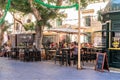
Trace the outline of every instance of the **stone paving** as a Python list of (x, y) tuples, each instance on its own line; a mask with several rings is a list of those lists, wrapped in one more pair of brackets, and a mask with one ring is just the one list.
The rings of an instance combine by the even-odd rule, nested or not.
[(112, 71), (108, 72), (108, 71), (103, 72), (95, 71), (94, 69), (90, 68), (85, 68), (81, 70), (77, 70), (75, 66), (71, 66), (65, 67), (67, 66), (61, 66), (58, 64), (54, 64), (54, 62), (50, 61), (33, 62), (24, 62), (17, 60), (13, 60), (6, 58), (0, 57), (0, 80), (120, 80), (120, 73), (115, 71), (116, 72)]

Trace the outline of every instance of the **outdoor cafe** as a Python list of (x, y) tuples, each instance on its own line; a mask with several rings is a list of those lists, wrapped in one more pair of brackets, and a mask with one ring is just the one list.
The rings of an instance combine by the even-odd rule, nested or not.
[[(71, 65), (71, 62), (76, 63), (77, 63), (78, 58), (77, 54), (76, 56), (71, 55), (73, 54), (70, 54), (74, 52), (74, 49), (71, 48), (71, 43), (75, 42), (74, 41), (72, 42), (68, 42), (67, 44), (66, 39), (66, 38), (61, 41), (60, 36), (59, 37), (59, 41), (56, 42), (58, 42), (57, 45), (58, 48), (56, 50), (56, 46), (55, 48), (51, 48), (51, 46), (49, 46), (53, 43), (54, 44), (53, 42), (50, 44), (44, 47), (46, 56), (46, 60), (53, 59), (54, 59), (56, 64), (57, 59), (61, 65), (65, 65), (63, 64), (66, 63), (66, 65)], [(91, 43), (85, 43), (85, 42), (80, 45), (82, 46), (80, 52), (81, 50), (81, 59), (82, 63), (90, 61), (94, 61), (96, 58), (96, 52), (100, 52), (100, 51), (99, 49), (94, 47)], [(72, 33), (72, 35), (76, 35), (78, 34), (78, 30), (69, 28), (52, 28), (54, 29), (49, 29), (48, 32), (55, 32), (59, 34), (59, 35), (64, 33), (69, 34), (69, 38)], [(81, 32), (81, 35), (88, 35), (85, 33)], [(49, 43), (51, 42), (46, 42)], [(68, 40), (68, 37), (67, 38)]]
[[(4, 55), (0, 55), (3, 56), (14, 59), (20, 59), (22, 61), (41, 61), (41, 52), (35, 47), (34, 42), (35, 38), (35, 34), (27, 33), (23, 33), (19, 34), (13, 34), (9, 35), (11, 46), (8, 46), (8, 44), (4, 44), (3, 47), (4, 47), (2, 53)], [(10, 47), (10, 49), (8, 52), (7, 48)]]
[[(72, 33), (72, 35), (77, 35), (78, 31), (73, 29), (65, 28), (67, 29), (62, 28), (64, 29), (51, 29), (47, 32), (50, 33), (52, 33), (49, 31), (56, 32), (53, 36), (49, 34), (46, 35), (48, 36), (44, 36), (43, 39), (43, 46), (40, 51), (36, 49), (34, 44), (35, 40), (35, 34), (33, 33), (28, 33), (14, 34), (10, 35), (10, 37), (12, 45), (11, 51), (8, 57), (16, 59), (19, 59), (23, 61), (33, 61), (50, 60), (54, 60), (55, 64), (57, 61), (61, 64), (59, 65), (64, 65), (64, 63), (67, 67), (67, 65), (71, 65), (73, 63), (75, 65), (77, 64), (78, 56), (77, 54), (74, 55), (74, 53), (75, 49), (73, 48), (72, 47), (72, 46), (78, 46), (78, 45), (77, 41), (72, 41), (66, 42), (66, 39), (68, 39)], [(84, 62), (93, 61), (96, 59), (96, 52), (98, 52), (98, 50), (94, 48), (92, 44), (90, 43), (81, 43), (81, 60), (84, 65)], [(60, 34), (64, 33), (68, 34), (68, 37), (65, 36), (64, 39), (62, 36), (62, 39), (58, 38), (55, 37), (61, 37), (57, 35)], [(87, 36), (87, 34), (82, 32), (81, 35), (83, 35)], [(76, 45), (72, 44), (75, 42), (76, 42)], [(78, 52), (78, 49), (76, 49), (76, 53), (77, 52)], [(49, 38), (46, 38), (47, 37)]]

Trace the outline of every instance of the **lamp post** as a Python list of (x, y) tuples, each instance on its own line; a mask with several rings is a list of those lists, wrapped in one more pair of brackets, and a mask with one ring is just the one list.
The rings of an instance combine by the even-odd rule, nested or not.
[(81, 45), (80, 42), (81, 44), (80, 39), (80, 33), (81, 27), (80, 29), (81, 25), (81, 20), (80, 22), (81, 16), (80, 15), (81, 13), (80, 8), (80, 4), (81, 0), (78, 0), (78, 6), (79, 4), (78, 11), (78, 62), (77, 69), (81, 69), (81, 52), (80, 54), (81, 50), (80, 52), (81, 46)]

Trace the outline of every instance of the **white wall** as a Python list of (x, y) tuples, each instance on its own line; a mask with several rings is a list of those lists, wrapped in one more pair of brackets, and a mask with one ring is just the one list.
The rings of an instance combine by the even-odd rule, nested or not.
[(67, 14), (67, 17), (63, 19), (63, 25), (67, 24), (74, 25), (78, 24), (78, 10), (75, 9), (77, 8), (69, 8), (71, 9), (66, 9), (65, 8), (64, 13)]

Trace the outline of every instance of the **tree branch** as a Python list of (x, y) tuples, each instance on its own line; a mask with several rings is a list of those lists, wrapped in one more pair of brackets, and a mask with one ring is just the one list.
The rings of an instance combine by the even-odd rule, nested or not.
[(32, 8), (33, 13), (38, 21), (42, 20), (41, 19), (41, 15), (38, 10), (34, 7), (33, 2), (33, 0), (28, 0), (30, 4), (31, 10)]
[(64, 0), (57, 0), (57, 6), (61, 6), (63, 1)]
[(18, 20), (14, 15), (14, 14), (11, 13), (15, 21), (20, 22), (18, 23), (22, 24), (23, 28), (24, 27), (24, 23), (23, 25), (22, 21)]

